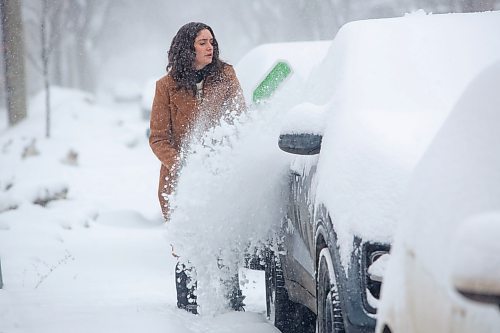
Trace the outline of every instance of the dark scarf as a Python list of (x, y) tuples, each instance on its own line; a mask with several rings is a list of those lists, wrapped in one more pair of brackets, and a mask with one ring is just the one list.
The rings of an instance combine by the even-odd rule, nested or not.
[(208, 72), (208, 66), (205, 66), (205, 67), (199, 70), (195, 71), (196, 79), (196, 83), (200, 83), (206, 76)]

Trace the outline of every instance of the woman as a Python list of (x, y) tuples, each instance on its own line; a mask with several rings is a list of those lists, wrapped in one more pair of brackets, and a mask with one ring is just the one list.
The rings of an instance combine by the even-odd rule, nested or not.
[[(217, 124), (220, 119), (224, 118), (228, 119), (245, 109), (245, 103), (239, 82), (232, 66), (220, 60), (218, 44), (212, 29), (207, 24), (192, 22), (181, 27), (173, 39), (168, 54), (167, 74), (157, 82), (155, 97), (153, 103), (150, 124), (150, 136), (149, 140), (152, 150), (161, 162), (160, 177), (158, 194), (163, 216), (167, 222), (169, 218), (169, 208), (168, 196), (174, 191), (178, 170), (181, 164), (180, 157), (181, 150), (195, 130), (206, 129)], [(194, 288), (188, 288), (189, 280), (183, 264), (178, 264), (176, 270), (176, 281), (181, 283), (177, 285), (178, 296), (178, 306), (196, 313), (196, 297), (193, 293)], [(230, 294), (241, 299), (241, 291), (233, 289)], [(238, 301), (232, 297), (231, 304), (234, 308), (238, 308)]]
[(240, 85), (233, 68), (219, 59), (219, 50), (217, 41), (212, 30), (209, 26), (202, 23), (191, 22), (181, 27), (172, 41), (168, 56), (167, 74), (157, 82), (155, 97), (153, 103), (150, 124), (150, 146), (161, 162), (160, 178), (158, 194), (161, 207), (164, 216), (167, 221), (169, 214), (168, 196), (173, 191), (177, 176), (180, 152), (195, 127), (201, 123), (206, 128), (217, 124), (218, 120), (224, 117), (229, 117), (231, 112), (241, 112), (246, 107)]

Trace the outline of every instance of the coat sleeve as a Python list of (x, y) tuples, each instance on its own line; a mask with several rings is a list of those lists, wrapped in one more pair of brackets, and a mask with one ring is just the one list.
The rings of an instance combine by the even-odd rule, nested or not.
[(153, 102), (150, 123), (150, 134), (149, 141), (151, 149), (161, 162), (168, 170), (173, 171), (173, 167), (178, 157), (178, 152), (174, 145), (173, 135), (171, 125), (171, 117), (170, 100), (165, 82), (160, 81), (156, 82), (156, 90)]
[(233, 66), (227, 66), (227, 72), (229, 84), (227, 100), (231, 102), (231, 109), (237, 112), (238, 114), (246, 111), (246, 105), (244, 97), (243, 92)]

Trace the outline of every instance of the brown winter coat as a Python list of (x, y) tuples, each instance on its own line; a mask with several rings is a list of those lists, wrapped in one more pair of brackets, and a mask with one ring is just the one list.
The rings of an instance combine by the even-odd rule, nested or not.
[(175, 81), (169, 73), (157, 81), (150, 122), (150, 134), (149, 143), (154, 153), (161, 162), (160, 176), (158, 192), (159, 199), (163, 214), (167, 219), (169, 208), (165, 195), (172, 193), (175, 185), (180, 152), (196, 122), (203, 119), (213, 126), (229, 111), (239, 112), (245, 108), (245, 103), (239, 82), (232, 66), (226, 64), (223, 69), (222, 80), (215, 80), (211, 77), (205, 78), (203, 86), (203, 99), (197, 100), (193, 93), (183, 89), (177, 90)]

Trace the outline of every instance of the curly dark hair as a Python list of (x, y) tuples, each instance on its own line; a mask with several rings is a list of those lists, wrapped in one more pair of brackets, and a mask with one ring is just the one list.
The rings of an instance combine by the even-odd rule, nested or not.
[(196, 92), (196, 71), (194, 67), (195, 55), (194, 41), (196, 37), (201, 30), (208, 29), (213, 37), (213, 55), (212, 62), (203, 69), (205, 77), (212, 77), (212, 79), (219, 80), (225, 63), (219, 59), (219, 47), (213, 31), (211, 27), (203, 23), (195, 22), (190, 22), (181, 27), (173, 39), (168, 54), (168, 60), (167, 71), (171, 71), (172, 76), (177, 85), (177, 89), (183, 89), (187, 91), (191, 91), (195, 96)]

